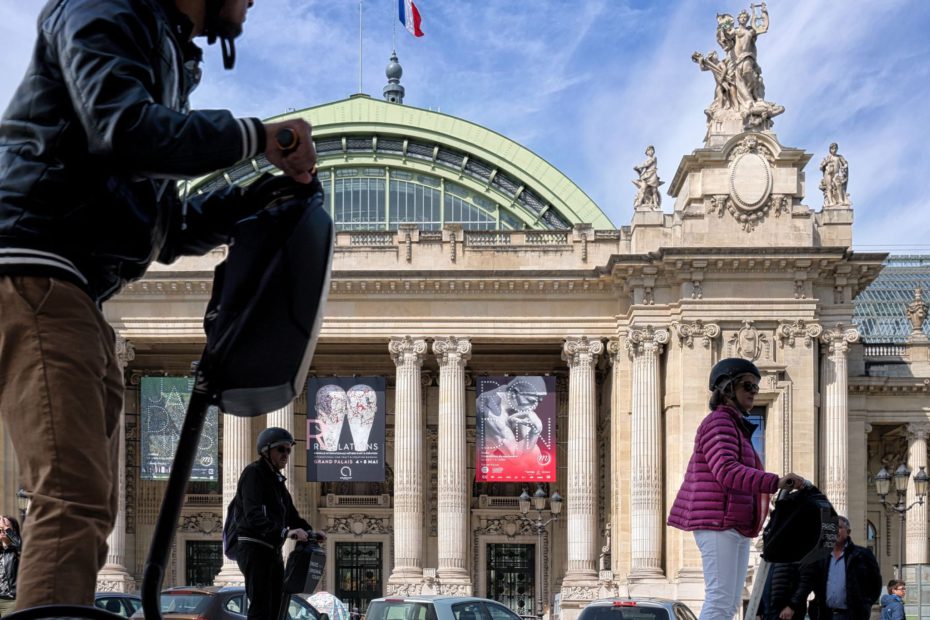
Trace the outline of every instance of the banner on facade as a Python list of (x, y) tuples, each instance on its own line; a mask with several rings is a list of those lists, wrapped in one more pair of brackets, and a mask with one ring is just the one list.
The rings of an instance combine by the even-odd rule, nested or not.
[[(193, 377), (142, 377), (141, 382), (141, 408), (140, 413), (141, 435), (141, 480), (168, 480), (193, 386)], [(218, 409), (210, 406), (205, 420), (190, 478), (195, 481), (218, 481)]]
[(381, 377), (311, 377), (308, 382), (307, 459), (307, 480), (326, 482), (342, 481), (369, 482), (384, 482), (385, 398), (385, 379)]
[(502, 481), (554, 482), (556, 478), (556, 400), (554, 377), (519, 376), (515, 377), (478, 377), (477, 384), (476, 482)]

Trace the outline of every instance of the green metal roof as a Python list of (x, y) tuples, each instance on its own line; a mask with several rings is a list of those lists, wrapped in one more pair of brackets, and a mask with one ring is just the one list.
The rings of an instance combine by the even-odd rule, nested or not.
[[(906, 313), (907, 306), (914, 300), (915, 289), (922, 288), (922, 298), (926, 303), (930, 298), (930, 255), (902, 256), (890, 256), (885, 262), (884, 267), (875, 280), (854, 299), (853, 321), (859, 328), (863, 342), (870, 343), (905, 343), (911, 331), (911, 326)], [(930, 337), (930, 317), (923, 324), (923, 332)]]
[[(477, 124), (445, 114), (371, 98), (366, 95), (356, 95), (347, 99), (267, 119), (277, 121), (300, 117), (311, 122), (321, 170), (335, 170), (341, 167), (384, 166), (432, 175), (455, 182), (483, 195), (511, 213), (529, 229), (567, 228), (578, 223), (592, 224), (595, 229), (614, 229), (612, 222), (581, 189), (551, 164), (516, 142)], [(246, 185), (263, 172), (273, 169), (263, 155), (193, 182), (191, 193), (216, 189), (229, 184)]]

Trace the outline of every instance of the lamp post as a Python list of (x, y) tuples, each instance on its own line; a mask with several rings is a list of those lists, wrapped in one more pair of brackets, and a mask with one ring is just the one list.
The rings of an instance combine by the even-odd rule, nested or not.
[(16, 493), (16, 502), (20, 515), (20, 525), (24, 523), (28, 510), (29, 502), (30, 500), (24, 489), (21, 486)]
[[(905, 499), (911, 472), (905, 463), (901, 463), (892, 475), (884, 466), (874, 478), (877, 493), (884, 508), (890, 513), (897, 513), (900, 517), (899, 540), (899, 554), (896, 575), (896, 579), (902, 579), (904, 558), (904, 532), (906, 524), (906, 513), (916, 505), (922, 505), (928, 490), (928, 484), (930, 477), (926, 472), (924, 466), (920, 466), (918, 473), (913, 476), (917, 500), (907, 506)], [(890, 493), (892, 481), (893, 481), (898, 500), (893, 504), (886, 502), (886, 496)]]
[[(521, 513), (524, 517), (528, 516), (531, 510), (535, 513), (535, 521), (529, 519), (537, 534), (537, 550), (541, 564), (542, 559), (542, 534), (550, 524), (558, 519), (561, 512), (563, 500), (558, 492), (554, 492), (550, 499), (541, 484), (537, 484), (537, 489), (531, 497), (525, 488), (519, 498), (519, 504)], [(536, 616), (541, 619), (543, 615), (543, 607), (542, 598), (543, 584), (539, 583), (536, 587)], [(549, 511), (550, 517), (543, 522), (543, 517), (548, 499), (549, 505)]]

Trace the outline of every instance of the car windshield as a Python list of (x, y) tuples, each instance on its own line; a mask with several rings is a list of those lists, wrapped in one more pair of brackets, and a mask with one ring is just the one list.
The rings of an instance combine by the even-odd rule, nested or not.
[(584, 609), (579, 617), (579, 620), (669, 620), (669, 615), (666, 609), (655, 607), (648, 607), (632, 605), (623, 605), (621, 606), (589, 606)]
[(175, 593), (162, 593), (160, 600), (160, 608), (162, 613), (181, 613), (188, 614), (202, 612), (207, 606), (210, 598), (209, 594), (189, 592), (179, 592)]
[(366, 613), (366, 620), (436, 620), (435, 612), (432, 606), (426, 603), (420, 602), (410, 602), (401, 600), (393, 601), (374, 601), (370, 604)]

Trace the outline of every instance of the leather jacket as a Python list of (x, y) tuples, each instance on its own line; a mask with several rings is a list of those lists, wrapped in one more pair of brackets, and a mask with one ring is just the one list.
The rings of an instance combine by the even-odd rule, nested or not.
[(274, 470), (270, 464), (263, 456), (245, 467), (239, 478), (236, 497), (238, 504), (238, 520), (236, 528), (239, 542), (256, 542), (277, 549), (281, 548), (286, 539), (286, 534), (289, 529), (300, 528), (312, 533), (311, 525), (299, 515), (286, 488), (284, 476)]
[(0, 599), (4, 599), (11, 600), (16, 598), (16, 583), (21, 550), (21, 537), (14, 531), (9, 529), (8, 536), (11, 542), (10, 546), (4, 547), (0, 546)]
[(255, 210), (235, 187), (221, 193), (194, 197), (182, 205), (175, 180), (196, 177), (258, 155), (265, 150), (265, 130), (258, 118), (236, 118), (226, 110), (189, 111), (188, 96), (199, 81), (201, 52), (190, 40), (193, 24), (175, 8), (173, 0), (49, 0), (38, 18), (38, 36), (30, 65), (0, 123), (0, 273), (49, 275), (68, 279), (83, 287), (99, 303), (115, 294), (123, 285), (142, 276), (152, 261), (170, 262), (184, 254), (201, 254), (226, 241), (233, 222)]

